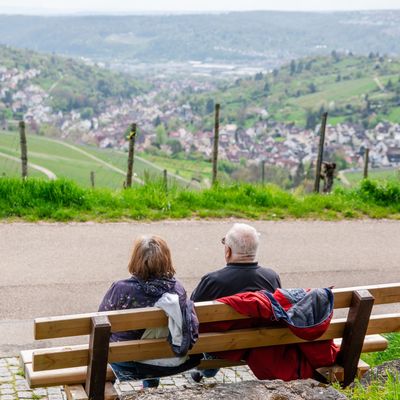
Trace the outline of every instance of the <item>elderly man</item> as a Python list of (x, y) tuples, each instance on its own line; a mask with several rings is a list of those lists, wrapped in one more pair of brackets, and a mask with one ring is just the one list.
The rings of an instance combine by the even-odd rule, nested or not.
[[(256, 229), (246, 224), (240, 223), (235, 223), (222, 240), (224, 247), (226, 266), (223, 268), (205, 275), (191, 295), (191, 299), (195, 302), (213, 300), (223, 297), (250, 291), (267, 290), (272, 292), (281, 287), (279, 275), (271, 269), (259, 266), (256, 259), (259, 242), (259, 234)], [(196, 371), (191, 374), (193, 379), (198, 382), (204, 377), (213, 377), (219, 371), (214, 369), (212, 370)]]
[(191, 299), (195, 302), (213, 300), (222, 297), (248, 291), (267, 290), (272, 292), (281, 287), (280, 279), (278, 274), (270, 268), (264, 268), (258, 265), (256, 258), (259, 241), (259, 235), (255, 228), (243, 223), (235, 223), (222, 240), (224, 247), (225, 258), (227, 265), (223, 268), (205, 275), (191, 295)]

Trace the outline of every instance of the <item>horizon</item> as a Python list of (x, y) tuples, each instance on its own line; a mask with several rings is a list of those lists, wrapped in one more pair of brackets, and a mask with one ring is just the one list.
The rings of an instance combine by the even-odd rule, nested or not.
[(59, 1), (55, 2), (51, 0), (0, 0), (0, 15), (22, 15), (55, 16), (66, 15), (70, 16), (89, 15), (128, 15), (203, 14), (216, 14), (235, 12), (256, 12), (319, 13), (350, 12), (367, 12), (396, 11), (400, 10), (400, 3), (396, 0), (328, 0), (322, 3), (317, 0), (304, 0), (299, 7), (297, 0), (283, 0), (277, 4), (272, 4), (263, 0), (221, 0), (217, 3), (211, 0), (192, 0), (189, 4), (181, 0), (169, 0), (166, 6), (165, 0), (149, 0), (143, 8), (136, 7), (125, 0), (116, 0), (111, 4), (106, 0), (79, 0)]
[(108, 16), (112, 17), (121, 16), (158, 16), (162, 15), (166, 16), (171, 15), (204, 15), (217, 14), (240, 13), (252, 13), (256, 12), (269, 13), (294, 13), (327, 14), (332, 13), (367, 12), (400, 12), (400, 8), (373, 8), (369, 9), (323, 9), (305, 10), (269, 9), (233, 10), (235, 9), (225, 10), (148, 10), (136, 11), (132, 10), (120, 11), (115, 11), (99, 10), (93, 11), (89, 10), (71, 11), (57, 11), (46, 9), (36, 10), (31, 10), (27, 9), (23, 11), (19, 11), (12, 9), (0, 10), (0, 16), (27, 16), (50, 17), (68, 16), (68, 17), (91, 16)]

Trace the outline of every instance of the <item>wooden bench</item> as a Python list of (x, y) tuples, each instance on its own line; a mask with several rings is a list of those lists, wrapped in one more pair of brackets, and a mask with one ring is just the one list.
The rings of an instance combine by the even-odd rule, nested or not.
[[(163, 326), (167, 326), (167, 318), (162, 310), (153, 307), (118, 311), (92, 313), (36, 319), (34, 323), (34, 336), (36, 340), (89, 335), (89, 344), (21, 351), (21, 362), (27, 381), (32, 388), (45, 386), (64, 385), (68, 399), (112, 399), (117, 397), (112, 385), (113, 375), (108, 363), (135, 360), (135, 361), (174, 356), (166, 339), (139, 340), (123, 342), (109, 343), (110, 331), (115, 332)], [(317, 340), (335, 339), (341, 346), (339, 365), (319, 371), (327, 378), (340, 378), (345, 386), (351, 383), (357, 375), (366, 371), (369, 366), (359, 362), (360, 352), (374, 352), (386, 349), (388, 341), (379, 334), (400, 331), (400, 313), (383, 314), (371, 313), (373, 304), (387, 304), (400, 302), (400, 283), (372, 286), (334, 289), (335, 310), (349, 308), (347, 318), (334, 318), (325, 334)], [(303, 342), (286, 328), (269, 327), (206, 333), (201, 334), (190, 354), (250, 348)], [(200, 323), (243, 319), (248, 318), (236, 312), (229, 306), (216, 302), (202, 302), (195, 305)], [(222, 360), (203, 360), (199, 368), (217, 368), (241, 364)]]

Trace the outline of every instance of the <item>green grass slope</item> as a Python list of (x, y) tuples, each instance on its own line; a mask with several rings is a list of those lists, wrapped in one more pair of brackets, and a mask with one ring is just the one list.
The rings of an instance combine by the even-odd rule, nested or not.
[(205, 117), (208, 128), (212, 127), (212, 109), (206, 102), (213, 101), (218, 102), (222, 105), (221, 116), (225, 122), (237, 122), (242, 127), (251, 126), (260, 116), (256, 110), (260, 108), (266, 109), (273, 120), (289, 123), (293, 122), (300, 126), (314, 127), (322, 110), (329, 111), (329, 123), (334, 123), (346, 121), (364, 124), (365, 127), (372, 126), (382, 120), (400, 123), (400, 60), (376, 55), (364, 56), (345, 55), (333, 52), (331, 56), (321, 57), (310, 57), (295, 61), (269, 74), (258, 74), (252, 78), (239, 79), (232, 84), (221, 83), (217, 92), (194, 95), (189, 100), (195, 110)]
[[(121, 188), (125, 179), (127, 166), (127, 153), (105, 149), (105, 150), (87, 146), (79, 146), (35, 135), (27, 135), (28, 147), (28, 161), (48, 169), (60, 178), (66, 178), (74, 181), (78, 184), (85, 187), (91, 186), (90, 175), (91, 171), (95, 172), (95, 186), (114, 189)], [(20, 157), (19, 138), (17, 132), (8, 132), (0, 131), (0, 153), (18, 158)], [(162, 168), (144, 161), (137, 157), (134, 163), (134, 172), (139, 179), (143, 180), (150, 176), (154, 178), (162, 176)], [(12, 177), (20, 175), (20, 163), (0, 156), (0, 174)], [(29, 176), (44, 176), (43, 174), (29, 167)]]

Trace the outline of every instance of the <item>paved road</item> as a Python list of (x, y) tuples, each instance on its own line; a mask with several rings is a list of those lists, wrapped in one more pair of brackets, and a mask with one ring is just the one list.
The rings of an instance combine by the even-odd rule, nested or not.
[[(16, 354), (19, 349), (32, 346), (32, 317), (55, 315), (95, 311), (111, 281), (127, 277), (126, 267), (133, 238), (138, 235), (156, 233), (166, 238), (171, 248), (178, 277), (190, 293), (203, 274), (224, 265), (221, 239), (233, 221), (170, 221), (156, 223), (80, 224), (33, 224), (21, 223), (0, 225), (0, 355)], [(350, 286), (400, 281), (400, 221), (368, 221), (349, 222), (308, 222), (300, 221), (278, 222), (251, 222), (261, 233), (260, 263), (273, 267), (280, 273), (284, 287)]]

